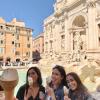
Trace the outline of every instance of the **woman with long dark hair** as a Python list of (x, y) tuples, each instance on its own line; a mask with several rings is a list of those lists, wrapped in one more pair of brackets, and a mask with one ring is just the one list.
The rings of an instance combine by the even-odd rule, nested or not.
[(45, 89), (42, 85), (42, 80), (41, 73), (39, 69), (40, 68), (34, 67), (32, 67), (28, 69), (26, 77), (26, 83), (22, 86), (19, 88), (16, 98), (17, 96), (18, 100), (44, 100), (44, 97)]
[(49, 100), (64, 100), (64, 88), (63, 90), (64, 86), (66, 87), (67, 86), (66, 79), (66, 74), (65, 70), (62, 66), (58, 65), (57, 65), (52, 69), (51, 82), (52, 83), (50, 83), (48, 88), (46, 89), (47, 91), (46, 90), (47, 94), (47, 98), (49, 96), (51, 96), (51, 99)]
[[(66, 79), (68, 85), (69, 91), (69, 98), (72, 100), (96, 100), (94, 99), (93, 99), (85, 86), (84, 86), (79, 77), (75, 72), (71, 72), (67, 74)], [(67, 100), (66, 98), (65, 100)]]

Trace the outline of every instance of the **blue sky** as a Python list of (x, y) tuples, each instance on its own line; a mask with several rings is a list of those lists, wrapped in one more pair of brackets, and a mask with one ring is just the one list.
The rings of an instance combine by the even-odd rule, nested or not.
[(41, 33), (43, 30), (43, 20), (51, 14), (53, 13), (53, 5), (55, 0), (0, 0), (0, 17), (2, 17), (8, 22), (10, 22), (13, 18), (17, 18), (16, 19), (24, 21), (27, 27), (34, 29), (33, 34), (34, 37)]

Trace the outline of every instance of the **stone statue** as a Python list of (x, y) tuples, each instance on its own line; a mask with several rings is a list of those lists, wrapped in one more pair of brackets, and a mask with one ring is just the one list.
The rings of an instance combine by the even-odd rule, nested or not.
[(93, 65), (91, 60), (88, 60), (88, 61), (87, 65), (86, 65), (81, 68), (81, 72), (80, 76), (83, 82), (88, 76), (91, 82), (95, 82), (95, 77), (94, 79), (95, 74), (95, 70), (96, 66)]
[(5, 69), (0, 77), (0, 84), (4, 90), (5, 96), (5, 100), (14, 100), (14, 89), (18, 82), (19, 78), (18, 77), (18, 73), (16, 69), (14, 69), (8, 68), (10, 69)]
[(80, 32), (76, 31), (78, 32), (75, 32), (74, 40), (75, 44), (75, 50), (81, 50), (82, 41), (81, 37)]

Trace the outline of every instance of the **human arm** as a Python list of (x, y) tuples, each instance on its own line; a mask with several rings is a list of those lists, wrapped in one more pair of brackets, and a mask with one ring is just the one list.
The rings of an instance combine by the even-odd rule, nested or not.
[(24, 85), (20, 87), (17, 93), (16, 98), (19, 100), (24, 100), (25, 87), (25, 85)]
[(97, 100), (95, 99), (90, 95), (87, 95), (84, 100)]
[(54, 92), (52, 88), (48, 86), (46, 88), (47, 96), (51, 98), (53, 99), (51, 100), (56, 100)]
[(40, 100), (45, 100), (45, 87), (44, 87), (41, 85), (39, 89), (39, 96)]
[(64, 96), (64, 100), (71, 100), (68, 96)]
[(95, 100), (91, 95), (90, 93), (86, 92), (82, 93), (81, 93), (77, 95), (77, 99), (78, 99), (81, 100), (79, 99), (84, 100)]

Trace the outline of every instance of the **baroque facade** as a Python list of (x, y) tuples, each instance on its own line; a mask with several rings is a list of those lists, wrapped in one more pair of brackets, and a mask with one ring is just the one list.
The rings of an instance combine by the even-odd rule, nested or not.
[(11, 22), (7, 22), (2, 18), (0, 18), (0, 61), (2, 61), (6, 62), (8, 60), (13, 62), (14, 61), (22, 61), (32, 59), (32, 29), (26, 27), (24, 22), (22, 21), (15, 20), (17, 19), (15, 17)]
[(99, 59), (100, 57), (100, 0), (56, 0), (55, 4), (54, 5), (54, 13), (48, 17), (44, 20), (44, 49), (45, 57), (49, 57), (52, 59), (62, 60), (62, 59), (69, 62), (70, 61), (80, 61), (89, 58), (95, 59)]

